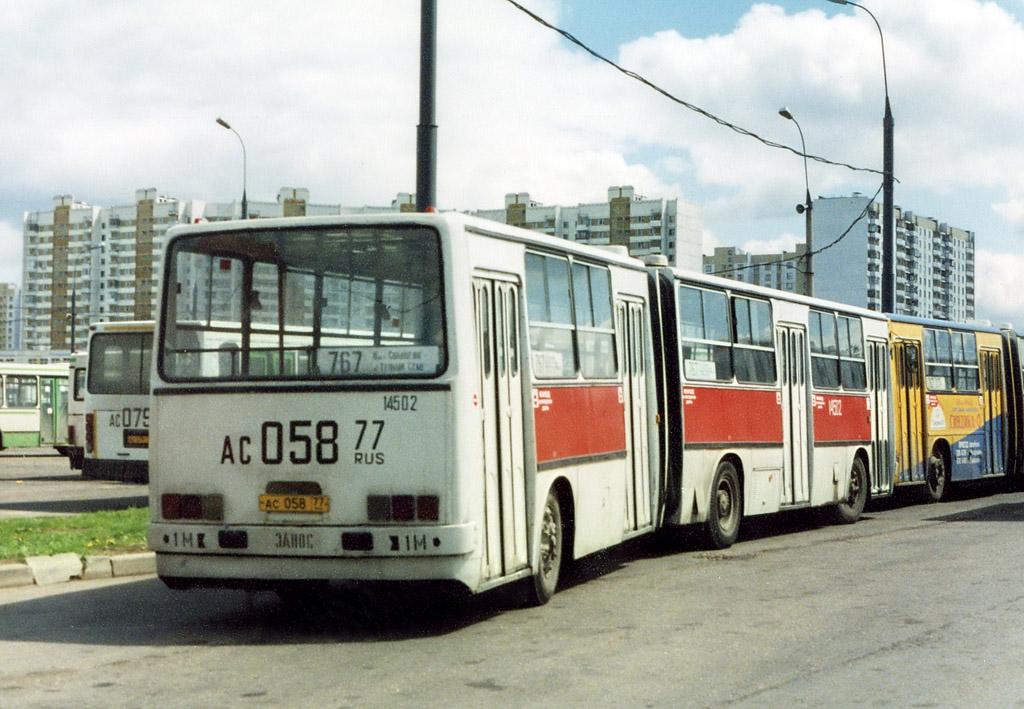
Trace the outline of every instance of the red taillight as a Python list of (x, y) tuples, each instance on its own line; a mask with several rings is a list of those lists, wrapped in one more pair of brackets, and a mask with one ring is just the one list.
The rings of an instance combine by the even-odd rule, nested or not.
[(86, 452), (91, 453), (94, 451), (95, 435), (95, 414), (91, 412), (85, 415), (85, 448)]
[(74, 444), (76, 440), (76, 429), (74, 425), (68, 425), (68, 440), (69, 444)]
[(197, 520), (202, 518), (202, 506), (200, 496), (196, 495), (181, 495), (181, 514), (183, 519)]
[(392, 513), (394, 521), (412, 521), (415, 517), (415, 498), (411, 495), (394, 495), (392, 498)]
[(439, 497), (435, 495), (423, 495), (417, 497), (417, 519), (420, 521), (439, 521)]
[(161, 494), (161, 512), (163, 519), (168, 520), (186, 519), (190, 520), (223, 521), (223, 495), (184, 495), (173, 493)]
[(368, 495), (367, 500), (367, 516), (370, 522), (400, 522), (423, 521), (435, 522), (440, 520), (440, 506), (439, 495), (419, 495), (399, 494), (397, 495)]
[(163, 494), (161, 497), (161, 512), (163, 519), (168, 520), (181, 519), (181, 500), (179, 495), (175, 494)]

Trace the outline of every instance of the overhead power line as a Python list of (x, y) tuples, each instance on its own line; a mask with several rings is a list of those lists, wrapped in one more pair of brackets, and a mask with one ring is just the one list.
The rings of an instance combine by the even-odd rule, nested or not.
[(874, 204), (884, 185), (880, 185), (872, 197), (861, 212), (840, 235), (832, 241), (818, 249), (806, 253), (773, 260), (758, 264), (747, 264), (725, 269), (714, 271), (712, 275), (719, 275), (757, 268), (792, 261), (800, 261), (809, 256), (813, 257), (835, 246), (849, 234), (857, 223), (867, 216), (872, 204)]
[(606, 63), (625, 75), (656, 91), (670, 100), (715, 122), (737, 133), (754, 139), (769, 147), (788, 151), (796, 155), (828, 165), (843, 167), (853, 171), (864, 172), (883, 175), (883, 171), (870, 168), (858, 167), (847, 163), (835, 161), (822, 157), (804, 153), (792, 147), (766, 139), (751, 131), (719, 117), (702, 108), (680, 98), (637, 73), (625, 68), (599, 53), (565, 30), (555, 26), (514, 0), (505, 0), (510, 4), (524, 13), (545, 27), (559, 34), (595, 58)]
[[(514, 0), (505, 0), (543, 26), (557, 33), (595, 58), (611, 66), (621, 73), (656, 91), (670, 100), (717, 123), (741, 135), (753, 138), (768, 147), (785, 150), (799, 156), (825, 164), (849, 169), (853, 171), (873, 173), (884, 177), (884, 172), (876, 169), (860, 167), (814, 155), (805, 153), (789, 146), (766, 139), (754, 132), (732, 123), (678, 97), (639, 74), (623, 67), (590, 47), (567, 31), (554, 25)], [(844, 239), (858, 222), (865, 217), (884, 185), (880, 185), (863, 210), (839, 236), (821, 248), (790, 257), (778, 259), (759, 264), (749, 264), (714, 272), (715, 276), (770, 265), (806, 259), (830, 249)]]

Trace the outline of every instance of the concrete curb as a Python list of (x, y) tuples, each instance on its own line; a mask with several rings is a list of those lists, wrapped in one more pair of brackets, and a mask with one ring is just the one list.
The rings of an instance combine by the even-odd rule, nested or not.
[(76, 554), (69, 553), (46, 556), (28, 557), (25, 563), (0, 564), (0, 589), (30, 585), (45, 585), (71, 581), (152, 574), (156, 572), (155, 555), (153, 551), (120, 555), (104, 556), (88, 556), (83, 559)]

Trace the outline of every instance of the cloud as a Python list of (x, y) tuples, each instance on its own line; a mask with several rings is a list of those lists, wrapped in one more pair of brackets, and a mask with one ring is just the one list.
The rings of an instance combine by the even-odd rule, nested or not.
[[(249, 2), (181, 0), (166, 4), (13, 3), (0, 29), (5, 65), (0, 84), (5, 103), (0, 128), (6, 170), (0, 172), (0, 218), (15, 225), (22, 210), (48, 209), (52, 194), (67, 194), (96, 205), (128, 204), (141, 186), (175, 197), (227, 201), (240, 196), (242, 169), (239, 141), (213, 122), (218, 115), (230, 121), (246, 143), (248, 198), (273, 200), (282, 185), (309, 188), (314, 203), (389, 204), (397, 192), (414, 192), (419, 50), (418, 5), (402, 0), (365, 3), (311, 0), (300, 9), (270, 5), (252, 13)], [(774, 149), (698, 115), (592, 58), (506, 3), (446, 0), (439, 16), (437, 121), (439, 207), (499, 208), (506, 192), (525, 191), (546, 204), (601, 201), (610, 185), (632, 184), (644, 195), (702, 202), (707, 245), (778, 241), (803, 226), (792, 208), (805, 194), (802, 157)], [(909, 0), (869, 3), (884, 28), (896, 141), (897, 204), (978, 234), (978, 243), (994, 252), (1011, 252), (1010, 235), (1024, 232), (1024, 135), (1018, 130), (1024, 102), (1017, 85), (1024, 72), (1024, 28), (1005, 8), (979, 0)], [(864, 12), (832, 6), (791, 13), (769, 2), (753, 5), (730, 31), (702, 38), (686, 37), (686, 28), (667, 28), (622, 44), (615, 59), (685, 100), (775, 142), (799, 148), (797, 127), (776, 113), (786, 105), (800, 123), (810, 153), (859, 166), (880, 169), (882, 89), (878, 31)], [(874, 194), (881, 177), (812, 161), (808, 166), (811, 195)], [(530, 0), (527, 6), (557, 23), (569, 12), (559, 0)], [(0, 236), (0, 248), (10, 253), (12, 236), (10, 225)], [(949, 199), (966, 193), (981, 199)]]
[[(374, 3), (311, 2), (300, 12), (272, 5), (255, 14), (242, 2), (128, 5), (37, 3), (19, 8), (4, 35), (6, 55), (15, 59), (1, 80), (8, 106), (0, 128), (0, 141), (15, 148), (0, 184), (33, 184), (48, 191), (130, 195), (136, 187), (153, 185), (222, 200), (238, 192), (238, 146), (212, 119), (227, 117), (247, 142), (250, 181), (257, 196), (272, 196), (282, 184), (305, 184), (326, 200), (384, 203), (413, 187), (418, 88), (418, 11), (407, 2), (392, 0)], [(671, 187), (681, 165), (699, 181), (725, 189), (751, 217), (780, 212), (803, 182), (800, 157), (760, 145), (685, 109), (590, 57), (506, 4), (451, 0), (440, 13), (438, 67), (439, 176), (445, 201), (478, 207), (543, 179), (542, 191), (568, 203), (622, 181), (623, 168), (646, 169), (647, 192)], [(810, 153), (878, 169), (880, 160), (881, 65), (874, 24), (857, 12), (828, 17), (820, 8), (792, 14), (773, 4), (756, 4), (730, 33), (694, 39), (668, 28), (621, 46), (619, 61), (680, 97), (774, 141), (800, 146), (794, 126), (776, 114), (786, 104), (801, 123)], [(1024, 28), (997, 5), (970, 0), (918, 0), (874, 7), (886, 33), (891, 93), (897, 120), (897, 176), (918, 188), (952, 189), (966, 180), (988, 185), (1021, 184), (1024, 138), (1016, 128), (1024, 104), (1016, 88), (1024, 67)], [(876, 176), (813, 164), (814, 190), (837, 191), (878, 181)], [(647, 167), (632, 164), (630, 152), (653, 145), (665, 159)], [(529, 6), (558, 22), (561, 4), (548, 0)]]
[(802, 235), (799, 239), (794, 235), (789, 233), (785, 233), (776, 238), (769, 240), (752, 240), (744, 243), (741, 248), (748, 253), (757, 254), (781, 253), (784, 251), (794, 251), (797, 243), (803, 244), (805, 239)]
[(1024, 235), (1024, 197), (1018, 196), (1005, 201), (994, 203), (991, 208), (1000, 215), (1011, 229), (1016, 233)]
[(1024, 328), (1024, 289), (1020, 289), (1020, 275), (1024, 270), (1024, 255), (1016, 253), (1000, 253), (978, 248), (976, 255), (976, 314), (979, 319), (987, 319), (996, 324), (1012, 323), (1018, 328)]

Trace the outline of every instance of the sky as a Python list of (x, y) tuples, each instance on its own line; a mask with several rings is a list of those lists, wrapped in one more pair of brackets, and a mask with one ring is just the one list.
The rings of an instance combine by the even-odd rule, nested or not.
[[(214, 120), (223, 116), (245, 140), (248, 199), (273, 202), (282, 186), (307, 188), (313, 203), (388, 206), (399, 192), (415, 192), (420, 3), (415, 0), (307, 0), (302, 3), (184, 0), (140, 4), (121, 0), (0, 0), (0, 282), (20, 282), (24, 212), (51, 210), (55, 194), (102, 207), (132, 204), (136, 189), (152, 187), (168, 197), (226, 202), (240, 198), (243, 175), (241, 145)], [(805, 192), (803, 158), (724, 127), (613, 69), (503, 0), (438, 0), (437, 97), (437, 206), (442, 209), (501, 208), (507, 192), (524, 192), (545, 205), (602, 202), (611, 185), (631, 185), (643, 196), (694, 201), (703, 206), (704, 249), (733, 245), (753, 251), (781, 250), (803, 240), (804, 219), (793, 209)], [(631, 0), (518, 0), (525, 6), (603, 55), (680, 99), (770, 141), (800, 149), (797, 127), (777, 113), (785, 105), (799, 122), (810, 154), (867, 171), (810, 161), (807, 176), (813, 196), (874, 195), (880, 183), (884, 91), (879, 31), (865, 11), (823, 0)], [(977, 318), (1024, 327), (1024, 249), (1024, 0), (862, 0), (884, 31), (888, 88), (895, 124), (895, 205), (976, 234)]]

